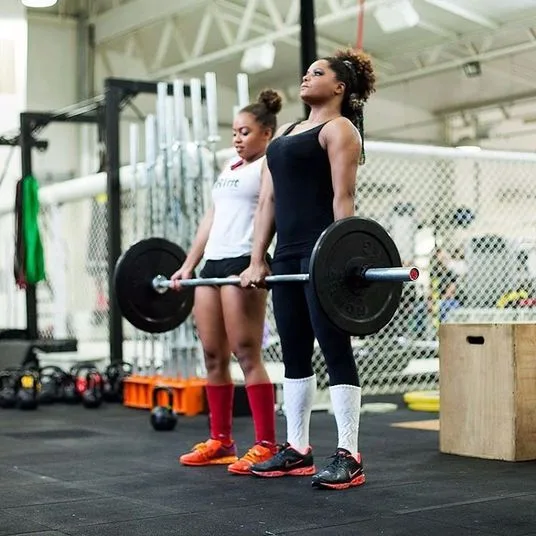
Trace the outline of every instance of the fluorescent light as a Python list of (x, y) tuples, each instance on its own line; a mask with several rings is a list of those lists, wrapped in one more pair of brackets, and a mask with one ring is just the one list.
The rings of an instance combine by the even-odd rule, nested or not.
[(480, 62), (476, 61), (472, 61), (474, 62), (468, 62), (463, 65), (463, 69), (465, 74), (468, 78), (472, 78), (480, 76), (482, 71), (481, 72), (481, 67)]
[(384, 33), (391, 33), (415, 27), (419, 22), (420, 18), (418, 13), (413, 7), (411, 0), (395, 0), (385, 5), (381, 5), (374, 10), (374, 17)]
[(42, 8), (51, 7), (57, 4), (57, 0), (21, 0), (22, 4), (27, 7), (32, 8)]
[(242, 71), (249, 74), (253, 74), (272, 69), (274, 62), (276, 49), (273, 43), (266, 43), (255, 47), (251, 47), (246, 50), (243, 55), (240, 66)]
[(474, 145), (459, 145), (455, 147), (455, 148), (461, 151), (473, 153), (475, 152), (479, 152), (482, 150), (480, 146)]
[(472, 153), (481, 151), (481, 147), (478, 144), (477, 140), (470, 138), (472, 137), (464, 136), (459, 139), (456, 144), (455, 148), (461, 151), (468, 152)]

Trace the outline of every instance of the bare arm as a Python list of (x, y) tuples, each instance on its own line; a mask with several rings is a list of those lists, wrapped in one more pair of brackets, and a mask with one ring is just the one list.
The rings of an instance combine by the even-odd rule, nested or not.
[(251, 263), (262, 262), (264, 259), (267, 251), (275, 233), (275, 221), (274, 200), (272, 176), (265, 160), (263, 165), (258, 205), (255, 213), (254, 222), (254, 234), (251, 259)]
[[(265, 256), (271, 242), (275, 234), (275, 219), (274, 196), (272, 177), (265, 158), (262, 170), (259, 200), (254, 219), (254, 234), (252, 250), (251, 262), (256, 263), (264, 261)], [(289, 122), (278, 128), (273, 139), (279, 137), (289, 126)]]
[(329, 124), (325, 131), (325, 141), (331, 169), (332, 183), (334, 194), (333, 205), (334, 219), (337, 220), (355, 215), (355, 194), (357, 169), (362, 146), (360, 135), (350, 121), (345, 118), (341, 118)]
[(191, 248), (183, 266), (185, 266), (192, 270), (198, 265), (202, 258), (212, 225), (214, 216), (214, 207), (212, 207), (207, 210), (200, 223)]

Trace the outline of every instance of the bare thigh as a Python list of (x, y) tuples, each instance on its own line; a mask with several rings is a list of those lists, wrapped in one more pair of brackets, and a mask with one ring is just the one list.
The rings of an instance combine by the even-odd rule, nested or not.
[(260, 289), (244, 289), (233, 286), (225, 286), (221, 288), (222, 302), (227, 338), (231, 352), (237, 357), (245, 377), (246, 384), (269, 382), (261, 357), (261, 352), (265, 318), (267, 291)]
[(224, 384), (230, 382), (229, 368), (230, 356), (230, 350), (226, 332), (220, 289), (207, 286), (202, 286), (195, 289), (195, 302), (193, 311), (197, 330), (203, 349), (208, 382), (214, 384)]

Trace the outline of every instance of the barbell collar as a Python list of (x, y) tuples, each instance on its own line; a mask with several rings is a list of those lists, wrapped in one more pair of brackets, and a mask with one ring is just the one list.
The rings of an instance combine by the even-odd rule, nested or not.
[(369, 268), (365, 270), (362, 277), (368, 281), (377, 281), (412, 282), (417, 280), (420, 274), (418, 268), (414, 267), (391, 267), (389, 268)]
[(167, 279), (162, 275), (157, 275), (152, 281), (152, 286), (154, 290), (160, 294), (162, 294), (166, 292), (170, 287), (171, 281)]

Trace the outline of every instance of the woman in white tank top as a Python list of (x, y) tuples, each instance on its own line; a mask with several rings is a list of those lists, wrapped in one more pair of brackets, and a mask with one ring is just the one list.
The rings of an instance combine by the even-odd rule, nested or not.
[[(270, 458), (276, 451), (275, 438), (274, 389), (261, 358), (261, 350), (266, 308), (267, 290), (246, 290), (236, 286), (202, 286), (195, 289), (194, 319), (203, 348), (207, 373), (206, 392), (210, 417), (210, 438), (179, 458), (183, 465), (194, 466), (227, 464), (229, 472), (237, 474), (249, 474), (249, 466)], [(243, 108), (233, 121), (233, 143), (239, 155), (225, 166), (214, 185), (212, 192), (212, 205), (201, 222), (191, 249), (185, 262), (171, 278), (174, 282), (173, 288), (180, 291), (180, 279), (192, 277), (193, 271), (201, 261), (206, 261), (199, 277), (224, 277), (237, 276), (249, 265), (252, 246), (253, 220), (260, 190), (260, 183), (266, 149), (276, 130), (276, 114), (281, 110), (281, 96), (273, 90), (264, 90), (259, 96), (258, 101)], [(234, 387), (229, 368), (232, 353), (236, 356), (244, 374), (247, 394), (254, 422), (255, 444), (239, 459), (232, 433)]]

